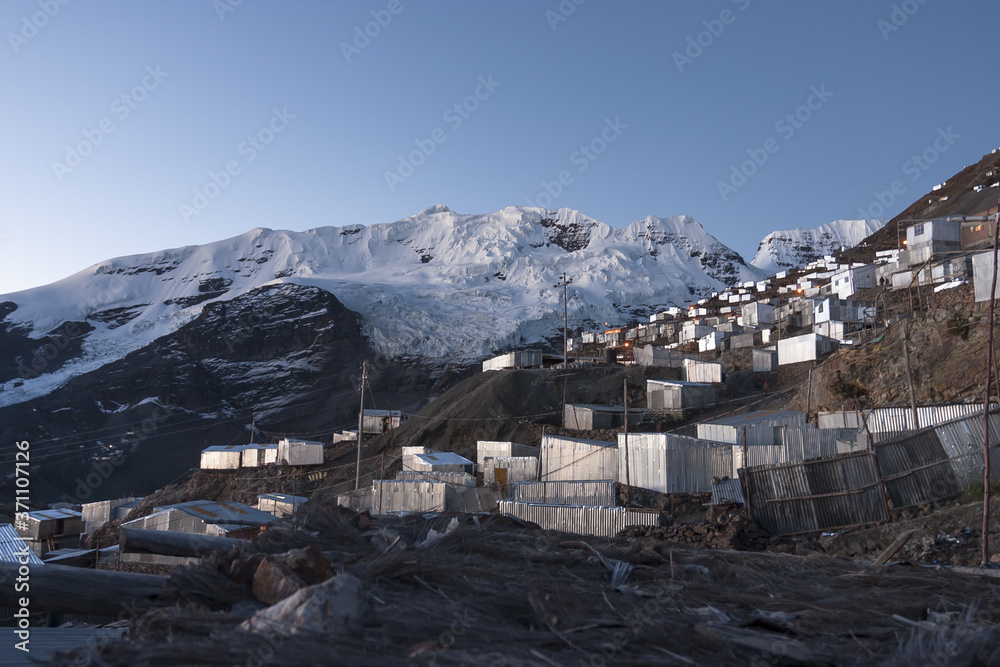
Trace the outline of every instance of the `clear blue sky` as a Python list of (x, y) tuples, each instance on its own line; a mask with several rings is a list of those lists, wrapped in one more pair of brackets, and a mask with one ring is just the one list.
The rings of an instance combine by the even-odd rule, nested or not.
[[(258, 226), (299, 230), (325, 225), (390, 222), (440, 202), (459, 212), (480, 213), (531, 202), (574, 208), (616, 227), (653, 215), (689, 214), (748, 259), (767, 232), (878, 213), (876, 193), (901, 178), (907, 191), (884, 211), (889, 218), (939, 182), (1000, 145), (997, 120), (1000, 4), (993, 0), (950, 2), (942, 0), (806, 2), (749, 0), (689, 2), (597, 0), (348, 2), (237, 0), (106, 1), (6, 0), (0, 4), (0, 72), (4, 93), (0, 102), (0, 294), (50, 282), (110, 257), (219, 240)], [(909, 160), (925, 152), (935, 159), (919, 166)]]

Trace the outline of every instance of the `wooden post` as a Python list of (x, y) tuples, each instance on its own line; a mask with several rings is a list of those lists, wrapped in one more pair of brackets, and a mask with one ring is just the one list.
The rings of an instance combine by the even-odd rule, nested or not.
[(363, 421), (364, 399), (364, 394), (367, 375), (366, 362), (363, 362), (361, 385), (361, 398), (359, 412), (357, 446), (356, 478), (355, 489), (357, 491), (360, 485), (360, 472), (361, 450), (363, 435)]
[(806, 414), (806, 423), (808, 423), (810, 418), (811, 404), (812, 380), (813, 368), (810, 368), (808, 375), (807, 397)]
[(627, 385), (627, 376), (623, 380), (624, 389), (623, 391), (624, 413), (624, 448), (625, 470), (625, 475), (627, 491), (626, 499), (628, 504), (631, 504), (631, 489), (629, 463), (628, 450), (629, 452), (628, 437), (628, 408)]
[(989, 447), (989, 412), (991, 379), (993, 360), (994, 320), (996, 292), (996, 285), (998, 269), (998, 250), (1000, 250), (1000, 202), (998, 202), (997, 220), (995, 225), (993, 256), (993, 267), (989, 313), (989, 319), (987, 353), (987, 373), (984, 403), (984, 442), (983, 446), (984, 464), (984, 479), (981, 564), (984, 568), (989, 562), (989, 528), (991, 465)]
[(920, 430), (919, 417), (914, 392), (908, 344), (908, 336), (911, 313), (906, 319), (904, 323), (903, 336), (903, 340), (904, 362), (906, 366), (906, 375), (908, 386), (913, 419), (914, 430)]
[(887, 490), (885, 486), (880, 464), (875, 449), (875, 444), (868, 426), (866, 417), (857, 398), (855, 398), (855, 405), (862, 422), (863, 427), (868, 439), (870, 454), (873, 458), (876, 475), (882, 498), (887, 520), (891, 520), (889, 501)]

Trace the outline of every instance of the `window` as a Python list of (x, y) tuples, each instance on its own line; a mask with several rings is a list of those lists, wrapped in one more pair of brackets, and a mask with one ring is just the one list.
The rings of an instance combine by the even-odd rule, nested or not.
[(913, 229), (914, 231), (914, 236), (918, 236), (923, 235), (924, 231), (924, 226), (923, 222), (918, 224), (914, 225)]

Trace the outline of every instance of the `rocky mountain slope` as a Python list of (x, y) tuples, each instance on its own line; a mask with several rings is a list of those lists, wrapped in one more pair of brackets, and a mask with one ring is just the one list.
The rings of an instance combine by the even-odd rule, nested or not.
[(838, 220), (813, 228), (799, 228), (791, 230), (773, 232), (765, 237), (760, 243), (751, 264), (769, 275), (786, 269), (804, 266), (810, 262), (845, 248), (855, 246), (884, 226), (885, 221), (876, 219), (863, 219), (861, 220)]

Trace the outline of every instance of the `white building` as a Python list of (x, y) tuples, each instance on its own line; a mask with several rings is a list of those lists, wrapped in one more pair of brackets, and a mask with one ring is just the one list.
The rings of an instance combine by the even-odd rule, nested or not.
[(812, 333), (791, 338), (779, 340), (777, 344), (778, 358), (779, 365), (785, 365), (807, 361), (813, 361), (829, 353), (839, 349), (840, 344), (838, 340), (826, 337), (816, 333)]
[(324, 446), (323, 442), (284, 438), (278, 442), (278, 462), (287, 465), (316, 465), (324, 462)]
[(541, 445), (541, 481), (578, 480), (617, 480), (617, 444), (612, 442), (578, 439), (559, 436), (544, 436)]
[(845, 300), (852, 296), (860, 289), (873, 288), (877, 286), (876, 267), (872, 265), (859, 265), (836, 272), (831, 277), (831, 291), (839, 298)]

